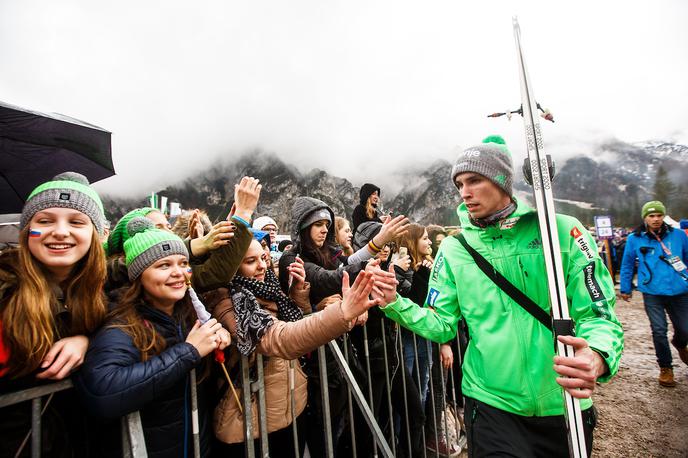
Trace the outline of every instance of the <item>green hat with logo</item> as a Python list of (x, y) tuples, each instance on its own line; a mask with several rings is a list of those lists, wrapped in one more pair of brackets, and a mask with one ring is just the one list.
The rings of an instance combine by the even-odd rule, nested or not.
[(70, 208), (82, 212), (90, 218), (99, 234), (103, 234), (105, 219), (102, 201), (96, 192), (91, 188), (88, 180), (85, 176), (75, 172), (66, 172), (56, 176), (51, 180), (36, 187), (29, 195), (23, 208), (19, 225), (23, 229), (37, 212), (50, 208)]
[(651, 201), (644, 204), (641, 211), (642, 217), (643, 219), (650, 214), (655, 213), (661, 213), (662, 215), (666, 215), (666, 209), (663, 203), (659, 201)]
[(456, 176), (465, 172), (470, 172), (477, 173), (487, 178), (507, 193), (507, 195), (512, 196), (512, 186), (514, 171), (512, 157), (510, 152), (506, 146), (504, 139), (498, 135), (492, 135), (484, 139), (482, 144), (471, 147), (463, 151), (457, 160), (452, 170), (451, 175), (452, 182), (456, 185)]
[(124, 243), (125, 261), (128, 271), (128, 278), (132, 281), (139, 277), (144, 270), (157, 261), (171, 255), (182, 255), (188, 257), (188, 252), (183, 240), (170, 231), (157, 229), (152, 221), (145, 217), (137, 216), (130, 220), (127, 226), (129, 238)]
[(127, 225), (134, 217), (144, 217), (157, 209), (150, 207), (144, 207), (135, 209), (129, 212), (122, 217), (111, 231), (107, 240), (104, 244), (104, 248), (108, 256), (123, 253), (123, 244), (129, 239), (129, 235), (127, 231)]

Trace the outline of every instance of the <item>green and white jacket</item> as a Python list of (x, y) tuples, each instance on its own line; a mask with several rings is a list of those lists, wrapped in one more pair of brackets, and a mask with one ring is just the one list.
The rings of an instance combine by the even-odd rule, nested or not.
[[(462, 317), (467, 321), (470, 339), (464, 360), (462, 389), (465, 395), (511, 413), (527, 416), (563, 415), (564, 407), (561, 387), (557, 384), (553, 364), (555, 351), (552, 333), (492, 282), (478, 267), (471, 256), (453, 236), (443, 240), (438, 252), (430, 279), (426, 307), (422, 308), (400, 297), (382, 309), (388, 317), (420, 335), (436, 342), (446, 342), (456, 336), (458, 320)], [(614, 311), (615, 295), (612, 279), (597, 252), (594, 240), (578, 220), (567, 215), (556, 215), (570, 314), (575, 323), (576, 335), (586, 339), (591, 347), (603, 357), (610, 371), (599, 381), (607, 381), (617, 372), (623, 347), (623, 331)], [(499, 224), (483, 229), (471, 224), (465, 205), (461, 204), (457, 210), (467, 242), (483, 256), (507, 279), (546, 311), (550, 311), (546, 272), (536, 211), (517, 199), (517, 210)], [(584, 410), (592, 405), (592, 400), (581, 400), (581, 406)]]

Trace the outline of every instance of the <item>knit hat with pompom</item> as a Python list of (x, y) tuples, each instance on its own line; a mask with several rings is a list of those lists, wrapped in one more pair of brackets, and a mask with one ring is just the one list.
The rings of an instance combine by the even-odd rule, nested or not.
[(75, 172), (65, 172), (56, 176), (50, 181), (44, 183), (35, 188), (27, 198), (21, 214), (20, 226), (23, 230), (37, 212), (51, 208), (70, 208), (83, 213), (90, 218), (98, 233), (102, 235), (104, 230), (105, 220), (103, 205), (101, 200), (96, 191), (91, 188), (88, 179), (84, 176)]
[(128, 223), (135, 217), (144, 217), (154, 211), (158, 211), (157, 209), (150, 207), (145, 207), (141, 208), (137, 208), (127, 213), (117, 222), (115, 226), (110, 232), (108, 239), (104, 244), (105, 251), (108, 256), (123, 253), (123, 244), (130, 238), (127, 228)]
[(484, 176), (501, 188), (510, 196), (512, 196), (512, 184), (514, 171), (512, 157), (510, 152), (506, 146), (504, 139), (498, 135), (492, 135), (484, 139), (482, 144), (468, 148), (458, 158), (452, 170), (451, 175), (452, 181), (456, 187), (456, 178), (460, 173), (469, 172), (477, 173)]
[(130, 237), (124, 244), (125, 260), (130, 281), (135, 280), (150, 266), (157, 261), (171, 255), (182, 255), (188, 257), (188, 252), (183, 240), (171, 232), (157, 229), (152, 221), (147, 218), (141, 216), (132, 218), (127, 225), (127, 231)]

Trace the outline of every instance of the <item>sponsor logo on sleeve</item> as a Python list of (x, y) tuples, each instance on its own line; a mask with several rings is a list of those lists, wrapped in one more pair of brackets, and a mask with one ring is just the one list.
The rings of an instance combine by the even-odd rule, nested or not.
[(579, 249), (583, 254), (588, 261), (594, 260), (594, 251), (590, 247), (582, 232), (578, 228), (574, 226), (570, 233)]
[(434, 281), (438, 281), (439, 277), (439, 273), (443, 266), (444, 262), (444, 254), (440, 253), (434, 263), (431, 280)]
[(601, 301), (605, 299), (601, 288), (596, 279), (595, 274), (595, 262), (591, 262), (584, 267), (585, 285), (590, 297), (593, 302), (597, 302)]
[(439, 296), (439, 291), (433, 288), (430, 288), (428, 294), (427, 303), (432, 307), (434, 307), (436, 301)]

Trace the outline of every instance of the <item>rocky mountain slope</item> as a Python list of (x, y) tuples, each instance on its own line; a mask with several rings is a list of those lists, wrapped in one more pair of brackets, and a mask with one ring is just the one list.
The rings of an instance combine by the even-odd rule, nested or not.
[[(615, 141), (600, 145), (596, 150), (573, 157), (559, 165), (554, 184), (554, 191), (558, 210), (578, 217), (588, 224), (592, 224), (592, 216), (596, 214), (612, 214), (620, 224), (630, 225), (637, 221), (640, 205), (651, 198), (656, 174), (660, 166), (664, 168), (677, 191), (670, 206), (679, 209), (688, 207), (688, 146), (662, 142), (631, 144)], [(345, 178), (333, 176), (322, 170), (314, 169), (304, 174), (275, 155), (259, 151), (250, 151), (238, 159), (212, 164), (207, 170), (158, 192), (172, 201), (180, 202), (183, 208), (205, 208), (212, 219), (223, 218), (231, 203), (234, 185), (245, 175), (255, 176), (268, 185), (263, 189), (257, 215), (270, 215), (279, 223), (282, 233), (288, 232), (291, 203), (294, 198), (303, 195), (319, 198), (330, 204), (337, 214), (349, 217), (358, 200), (358, 188)], [(401, 173), (394, 178), (405, 184), (395, 197), (383, 193), (384, 209), (395, 214), (403, 214), (422, 224), (436, 223), (446, 225), (458, 224), (455, 209), (459, 202), (458, 194), (448, 177), (452, 166), (448, 160), (438, 160), (426, 169)], [(145, 199), (105, 198), (108, 217), (114, 220), (130, 209), (145, 204)], [(517, 170), (514, 188), (518, 196), (530, 199), (530, 188), (522, 181), (521, 164), (515, 164)]]

